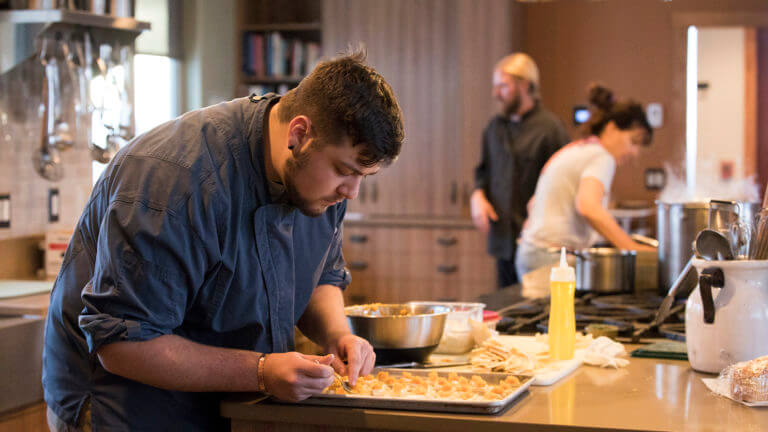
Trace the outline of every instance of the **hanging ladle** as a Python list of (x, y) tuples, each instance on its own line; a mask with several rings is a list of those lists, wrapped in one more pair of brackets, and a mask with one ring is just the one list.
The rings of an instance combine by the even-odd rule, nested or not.
[(49, 78), (47, 71), (49, 66), (46, 47), (47, 43), (44, 39), (41, 51), (41, 60), (44, 70), (44, 76), (42, 82), (41, 110), (42, 114), (41, 141), (40, 147), (33, 153), (33, 162), (36, 172), (42, 177), (51, 181), (58, 181), (62, 179), (64, 174), (63, 169), (58, 151), (54, 146), (50, 145), (49, 138), (49, 120), (52, 116), (49, 98)]

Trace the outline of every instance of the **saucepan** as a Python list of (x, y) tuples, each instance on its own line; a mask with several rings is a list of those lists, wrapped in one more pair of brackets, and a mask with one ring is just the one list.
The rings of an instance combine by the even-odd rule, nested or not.
[(636, 257), (636, 252), (609, 247), (594, 247), (572, 252), (577, 257), (576, 268), (576, 289), (580, 291), (592, 292), (600, 294), (634, 293)]
[[(598, 246), (577, 250), (566, 249), (567, 253), (576, 257), (575, 271), (576, 275), (576, 291), (591, 292), (599, 294), (614, 294), (633, 293), (635, 288), (636, 251), (624, 250), (611, 247)], [(548, 252), (555, 254), (559, 253), (558, 248), (550, 248)]]

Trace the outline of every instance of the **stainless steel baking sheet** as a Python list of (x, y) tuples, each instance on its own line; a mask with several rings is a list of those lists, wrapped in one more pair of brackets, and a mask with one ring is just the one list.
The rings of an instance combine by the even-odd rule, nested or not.
[[(325, 394), (312, 397), (301, 402), (302, 404), (399, 410), (430, 411), (481, 414), (495, 414), (505, 409), (511, 404), (522, 398), (534, 380), (532, 376), (515, 375), (521, 382), (521, 386), (504, 399), (491, 401), (471, 401), (421, 398), (413, 397), (388, 397), (368, 396), (349, 394)], [(491, 384), (497, 384), (503, 379), (514, 374), (424, 370), (412, 369), (400, 369), (378, 368), (373, 372), (386, 371), (400, 376), (404, 371), (419, 376), (425, 376), (434, 371), (440, 376), (446, 377), (452, 373), (469, 378), (473, 375), (478, 375)]]

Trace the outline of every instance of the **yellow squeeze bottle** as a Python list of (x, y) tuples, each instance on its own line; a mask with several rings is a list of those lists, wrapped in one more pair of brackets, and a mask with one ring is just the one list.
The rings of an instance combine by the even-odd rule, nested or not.
[(574, 297), (575, 291), (575, 272), (573, 267), (568, 266), (564, 246), (561, 250), (560, 265), (552, 268), (550, 282), (550, 307), (548, 333), (550, 359), (555, 360), (568, 360), (574, 358), (575, 330)]

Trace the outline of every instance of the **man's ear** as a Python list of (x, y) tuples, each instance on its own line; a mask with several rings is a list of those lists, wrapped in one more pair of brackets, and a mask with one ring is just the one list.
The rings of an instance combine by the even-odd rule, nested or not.
[(306, 115), (300, 115), (295, 117), (289, 122), (288, 129), (288, 148), (295, 154), (301, 151), (308, 141), (310, 137), (311, 121)]

